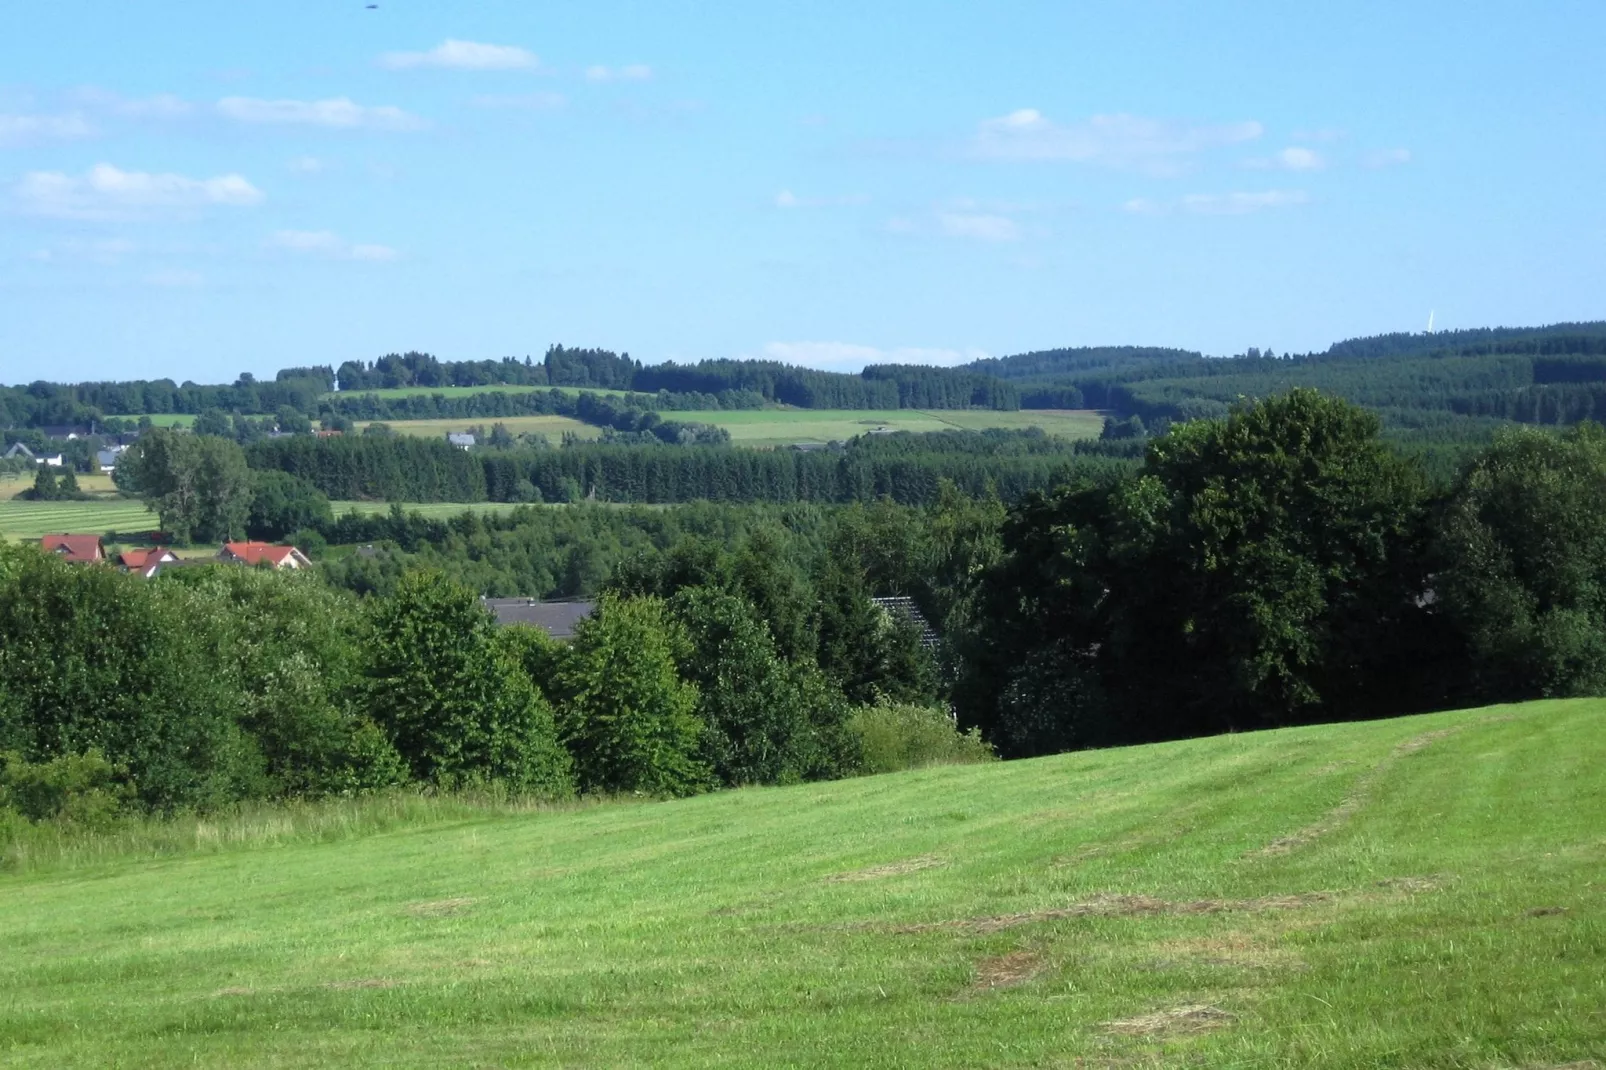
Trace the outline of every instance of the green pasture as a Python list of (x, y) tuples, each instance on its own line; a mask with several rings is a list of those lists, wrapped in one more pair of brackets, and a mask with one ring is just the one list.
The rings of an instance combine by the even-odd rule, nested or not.
[(1606, 701), (1580, 700), (1238, 735), (986, 766), (948, 767), (842, 782), (543, 811), (362, 800), (165, 824), (37, 855), (13, 852), (11, 875), (0, 875), (0, 1056), (8, 1066), (996, 1067), (1561, 1068), (1606, 1058)]
[[(0, 501), (9, 499), (22, 492), (32, 488), (36, 474), (34, 470), (16, 472), (0, 472)], [(97, 473), (77, 473), (76, 478), (81, 492), (111, 496), (115, 494), (116, 488), (110, 475)], [(59, 479), (62, 469), (53, 469)]]
[[(664, 420), (712, 424), (729, 430), (734, 445), (761, 448), (796, 444), (838, 442), (876, 430), (926, 432), (959, 429), (975, 430), (1041, 428), (1048, 433), (1071, 438), (1096, 437), (1102, 429), (1102, 414), (1078, 410), (832, 410), (773, 408), (753, 410), (712, 410), (662, 411)], [(490, 427), (503, 422), (513, 434), (542, 433), (556, 442), (567, 431), (587, 440), (600, 437), (600, 429), (565, 416), (539, 415), (533, 416), (386, 421), (397, 433), (433, 437), (466, 430), (470, 426)]]
[(383, 399), (392, 399), (440, 395), (450, 398), (492, 393), (524, 394), (536, 392), (545, 393), (553, 390), (572, 396), (582, 393), (615, 396), (624, 396), (626, 391), (593, 387), (505, 385), (489, 385), (462, 387), (421, 387), (387, 388), (374, 390), (354, 389), (321, 395), (324, 400), (330, 400), (338, 397), (376, 395)]
[[(152, 414), (147, 417), (153, 425), (161, 427), (179, 427), (190, 428), (195, 422), (196, 418), (195, 414)], [(139, 419), (139, 417), (130, 417), (130, 419)]]
[[(375, 421), (387, 423), (396, 433), (424, 437), (442, 437), (450, 432), (462, 432), (473, 426), (483, 427), (488, 431), (497, 423), (504, 424), (513, 435), (532, 433), (545, 435), (556, 445), (566, 431), (586, 440), (598, 438), (602, 432), (597, 427), (569, 417), (553, 415), (530, 415), (503, 417), (479, 417), (463, 419), (440, 419), (397, 421)], [(359, 431), (369, 425), (367, 421), (356, 425)]]
[(1088, 412), (1055, 410), (998, 412), (987, 410), (827, 410), (778, 408), (755, 410), (708, 410), (662, 413), (665, 419), (714, 424), (731, 432), (733, 444), (752, 447), (844, 441), (855, 436), (880, 430), (926, 432), (956, 429), (979, 430), (991, 428), (1017, 429), (1035, 426), (1053, 434), (1069, 437), (1095, 437), (1102, 428), (1102, 416)]
[(0, 500), (0, 536), (13, 540), (38, 539), (47, 533), (102, 534), (111, 531), (128, 533), (149, 531), (157, 527), (157, 518), (140, 500), (105, 498), (85, 501), (23, 501), (12, 499)]

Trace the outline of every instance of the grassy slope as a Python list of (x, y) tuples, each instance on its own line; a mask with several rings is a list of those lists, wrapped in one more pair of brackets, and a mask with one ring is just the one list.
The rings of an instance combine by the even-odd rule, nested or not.
[[(512, 434), (537, 433), (545, 435), (556, 445), (566, 431), (584, 439), (594, 439), (600, 436), (600, 428), (569, 417), (553, 415), (531, 415), (503, 417), (478, 417), (462, 419), (439, 419), (404, 421), (385, 421), (396, 433), (426, 437), (442, 437), (449, 432), (461, 432), (472, 426), (484, 427), (487, 431), (498, 423), (504, 424)], [(367, 421), (355, 424), (359, 431), (367, 426)]]
[(555, 388), (548, 386), (483, 385), (467, 387), (419, 387), (366, 390), (357, 389), (323, 395), (324, 400), (328, 400), (343, 396), (359, 396), (376, 395), (384, 400), (420, 396), (441, 395), (447, 397), (460, 397), (491, 393), (525, 394), (534, 392), (547, 393), (555, 389), (560, 393), (571, 396), (586, 393), (608, 396), (625, 396), (626, 391), (605, 388), (564, 386)]
[(727, 793), (680, 802), (444, 822), (334, 843), (294, 843), (0, 878), (0, 1049), (9, 1065), (615, 1065), (1508, 1067), (1549, 1065), (1606, 1054), (1606, 702), (1579, 701), (1193, 741), (992, 766), (948, 768), (831, 784)]
[[(958, 428), (971, 429), (1040, 427), (1051, 433), (1074, 438), (1096, 437), (1102, 429), (1102, 416), (1093, 412), (1064, 410), (1024, 410), (1010, 413), (981, 410), (824, 410), (777, 408), (773, 409), (666, 411), (661, 414), (665, 420), (706, 423), (729, 429), (734, 445), (756, 447), (839, 441), (880, 428), (925, 432)], [(596, 427), (562, 416), (531, 416), (523, 417), (393, 421), (389, 425), (399, 433), (435, 436), (477, 425), (488, 428), (501, 421), (514, 433), (540, 432), (556, 441), (564, 431), (571, 431), (583, 438), (596, 438), (601, 433)]]
[(47, 502), (8, 500), (0, 501), (0, 533), (13, 540), (38, 538), (49, 533), (76, 533), (101, 534), (108, 531), (141, 532), (153, 529), (157, 523), (157, 517), (138, 500), (108, 498), (99, 500)]

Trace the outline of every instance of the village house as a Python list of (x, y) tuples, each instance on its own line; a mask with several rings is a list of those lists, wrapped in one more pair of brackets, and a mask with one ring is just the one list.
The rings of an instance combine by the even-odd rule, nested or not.
[(40, 546), (43, 551), (56, 554), (66, 561), (72, 563), (89, 563), (105, 561), (105, 557), (100, 537), (94, 534), (45, 534), (40, 541)]
[(175, 563), (179, 560), (169, 549), (159, 547), (125, 550), (118, 556), (118, 564), (122, 571), (139, 575), (143, 578), (153, 578), (163, 565)]
[(110, 474), (114, 472), (120, 455), (126, 450), (126, 446), (116, 446), (97, 451), (96, 457), (98, 469), (102, 474)]
[(595, 603), (588, 601), (545, 602), (530, 598), (486, 598), (482, 596), (481, 601), (494, 615), (498, 624), (504, 626), (520, 625), (540, 628), (554, 639), (565, 641), (573, 638), (576, 624), (593, 614)]
[(448, 433), (446, 436), (447, 441), (452, 445), (466, 450), (476, 445), (477, 440), (473, 434), (467, 433)]
[(226, 542), (217, 556), (217, 560), (224, 563), (242, 564), (251, 566), (265, 565), (275, 569), (297, 569), (311, 567), (311, 562), (297, 547), (275, 545), (258, 541)]

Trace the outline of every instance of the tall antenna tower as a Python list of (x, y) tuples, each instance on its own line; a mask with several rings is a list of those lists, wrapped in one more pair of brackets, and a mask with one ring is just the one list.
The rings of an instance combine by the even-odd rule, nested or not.
[(1426, 331), (1426, 333), (1430, 335), (1434, 333), (1434, 319), (1436, 310), (1430, 310)]

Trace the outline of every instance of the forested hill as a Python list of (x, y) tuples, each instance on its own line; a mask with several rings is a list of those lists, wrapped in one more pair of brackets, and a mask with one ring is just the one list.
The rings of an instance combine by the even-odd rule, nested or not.
[[(40, 428), (169, 413), (271, 416), (275, 418), (398, 420), (559, 413), (589, 420), (592, 411), (573, 396), (576, 391), (620, 391), (609, 404), (637, 412), (787, 406), (815, 409), (1098, 409), (1144, 425), (1220, 415), (1237, 402), (1307, 385), (1378, 411), (1391, 432), (1444, 441), (1482, 438), (1497, 421), (1562, 424), (1606, 417), (1606, 322), (1579, 322), (1529, 328), (1493, 328), (1422, 334), (1388, 334), (1340, 341), (1321, 353), (1279, 355), (1253, 348), (1236, 357), (1214, 358), (1186, 349), (1132, 346), (1062, 348), (980, 360), (957, 368), (875, 364), (858, 373), (832, 372), (761, 360), (715, 360), (647, 365), (623, 352), (553, 345), (542, 358), (449, 362), (419, 351), (330, 366), (285, 368), (269, 383), (246, 374), (230, 385), (175, 384), (171, 381), (62, 384), (43, 382), (0, 389), (0, 429)], [(478, 400), (435, 393), (449, 387), (510, 388)], [(406, 398), (376, 392), (410, 390)], [(612, 416), (590, 421), (617, 426)]]

